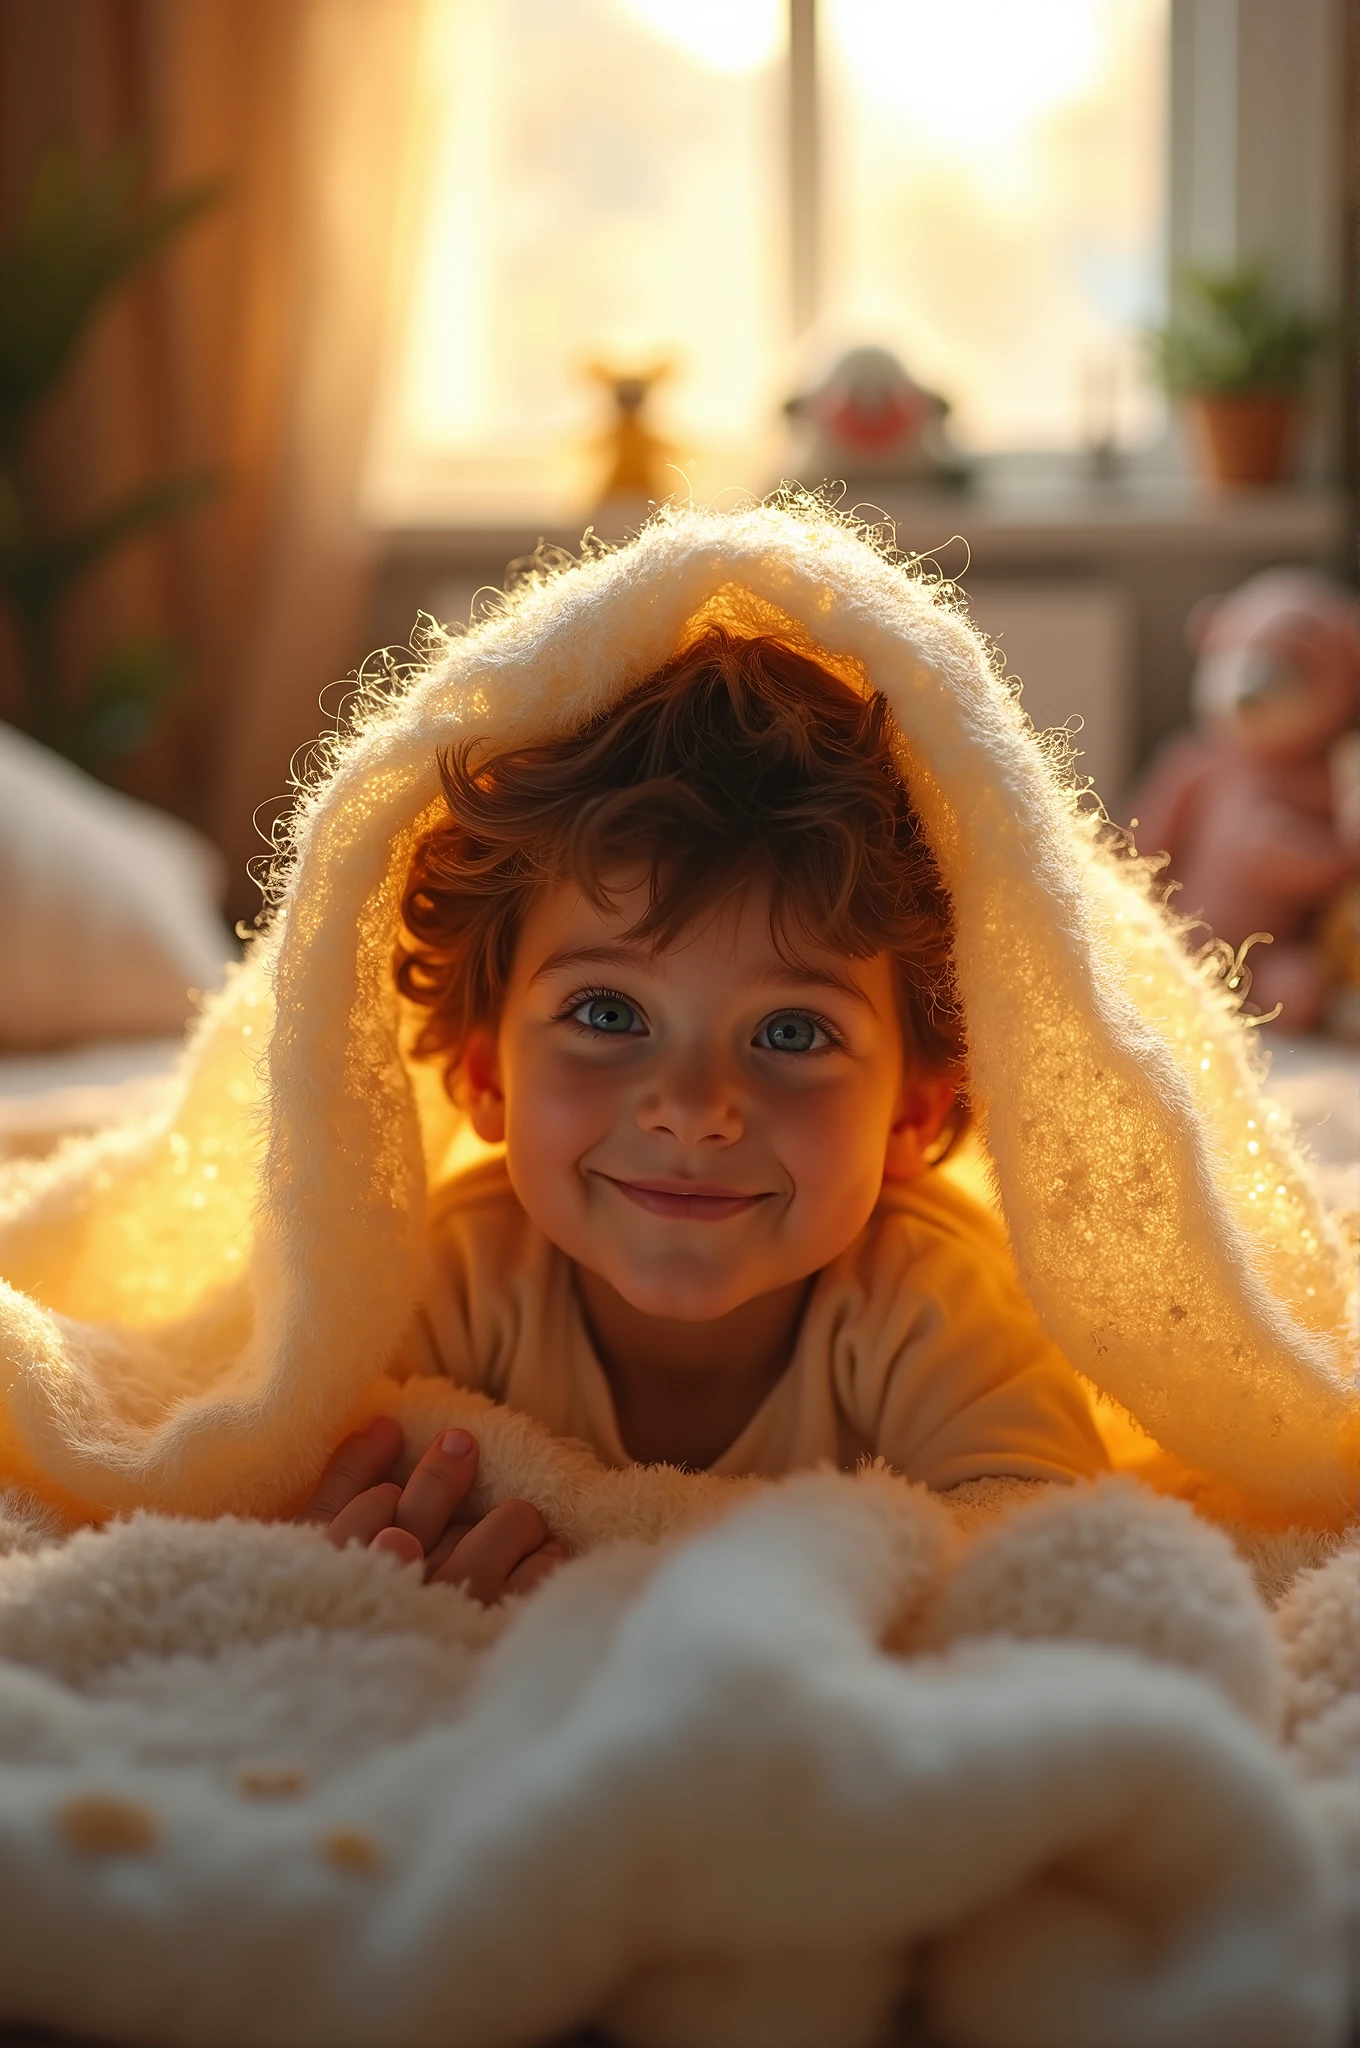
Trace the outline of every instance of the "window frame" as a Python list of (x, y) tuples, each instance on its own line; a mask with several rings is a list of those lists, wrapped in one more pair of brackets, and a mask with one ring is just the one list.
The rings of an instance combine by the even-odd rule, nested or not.
[[(1286, 292), (1335, 319), (1354, 280), (1357, 200), (1347, 144), (1353, 125), (1350, 94), (1357, 53), (1346, 0), (1247, 0), (1170, 0), (1166, 148), (1167, 189), (1165, 245), (1168, 287), (1186, 263), (1229, 264), (1260, 255), (1270, 263)], [(784, 197), (789, 341), (795, 346), (824, 309), (825, 143), (821, 104), (819, 0), (786, 0)], [(1305, 484), (1354, 478), (1360, 459), (1352, 430), (1356, 399), (1338, 352), (1319, 378), (1300, 467)], [(466, 527), (449, 503), (441, 515), (437, 464), (432, 461), (423, 488), (413, 476), (409, 493), (390, 482), (370, 497), (370, 519), (378, 526), (407, 526), (416, 507), (418, 523)], [(1122, 452), (1125, 481), (1185, 482), (1194, 470), (1174, 416), (1154, 447)], [(1011, 481), (1075, 479), (1081, 468), (1081, 452), (1035, 450), (1031, 455), (981, 454), (978, 465)], [(400, 510), (384, 500), (405, 495), (411, 502)]]

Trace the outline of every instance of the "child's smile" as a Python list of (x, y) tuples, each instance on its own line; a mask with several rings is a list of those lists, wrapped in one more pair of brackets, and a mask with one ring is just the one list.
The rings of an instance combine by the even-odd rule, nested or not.
[(885, 953), (860, 961), (801, 940), (791, 961), (771, 934), (767, 889), (752, 884), (666, 947), (628, 937), (647, 905), (644, 885), (620, 888), (612, 907), (598, 908), (569, 883), (544, 889), (520, 933), (498, 1031), (475, 1033), (463, 1066), (474, 1119), (483, 1137), (506, 1141), (509, 1178), (528, 1215), (574, 1262), (648, 1317), (712, 1323), (751, 1301), (795, 1287), (842, 1251), (863, 1228), (878, 1198), (894, 1133), (918, 1088), (904, 1086), (903, 1044), (892, 963)]
[(654, 1176), (643, 1182), (605, 1176), (631, 1200), (651, 1214), (704, 1222), (719, 1222), (739, 1214), (769, 1197), (764, 1192), (744, 1193), (724, 1186), (680, 1180), (665, 1182)]

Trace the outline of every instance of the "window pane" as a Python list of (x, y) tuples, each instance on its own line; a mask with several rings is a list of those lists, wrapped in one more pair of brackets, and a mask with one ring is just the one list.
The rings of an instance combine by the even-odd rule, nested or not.
[(895, 345), (915, 376), (954, 402), (953, 432), (969, 448), (1062, 448), (1100, 438), (1112, 423), (1124, 443), (1149, 435), (1160, 418), (1135, 339), (1140, 325), (1158, 312), (1161, 296), (1168, 22), (1164, 0), (824, 0), (820, 15), (827, 136), (827, 307), (837, 334)]
[(604, 417), (601, 394), (586, 379), (595, 357), (624, 369), (671, 363), (665, 412), (678, 437), (712, 447), (746, 439), (769, 408), (785, 303), (781, 176), (783, 0), (430, 0), (427, 82), (439, 108), (415, 263), (416, 282), (394, 421), (398, 443), (444, 459), (449, 475), (522, 477), (540, 497), (552, 477), (567, 490), (590, 471), (581, 456)]

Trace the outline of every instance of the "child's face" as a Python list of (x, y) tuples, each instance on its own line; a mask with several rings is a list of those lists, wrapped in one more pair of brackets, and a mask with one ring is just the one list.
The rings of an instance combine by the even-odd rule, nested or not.
[(498, 1030), (476, 1032), (467, 1050), (463, 1075), (475, 1128), (490, 1142), (506, 1142), (509, 1180), (528, 1215), (567, 1256), (601, 1277), (643, 1314), (706, 1321), (814, 1272), (845, 1249), (868, 1221), (886, 1173), (916, 1171), (954, 1096), (949, 1083), (906, 1073), (893, 967), (887, 954), (863, 962), (806, 943), (796, 967), (781, 956), (770, 933), (768, 891), (754, 886), (660, 951), (626, 936), (647, 905), (640, 884), (600, 910), (567, 883), (540, 892), (522, 930)]

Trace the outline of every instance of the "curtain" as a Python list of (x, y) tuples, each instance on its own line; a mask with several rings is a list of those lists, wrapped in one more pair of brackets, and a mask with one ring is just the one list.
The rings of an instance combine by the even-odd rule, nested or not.
[(128, 630), (162, 628), (188, 652), (190, 681), (158, 735), (126, 768), (123, 785), (200, 823), (229, 857), (232, 915), (250, 917), (260, 900), (246, 871), (286, 793), (291, 756), (319, 730), (321, 693), (365, 656), (372, 548), (360, 515), (360, 492), (396, 264), (405, 125), (414, 81), (418, 0), (0, 0), (0, 207), (9, 218), (43, 141), (61, 135), (96, 156), (131, 134), (144, 138), (153, 190), (207, 178), (221, 182), (222, 201), (110, 306), (44, 424), (39, 467), (54, 520), (75, 520), (147, 477), (183, 467), (218, 470), (224, 486), (207, 506), (130, 546), (85, 586), (70, 623), (74, 659)]

